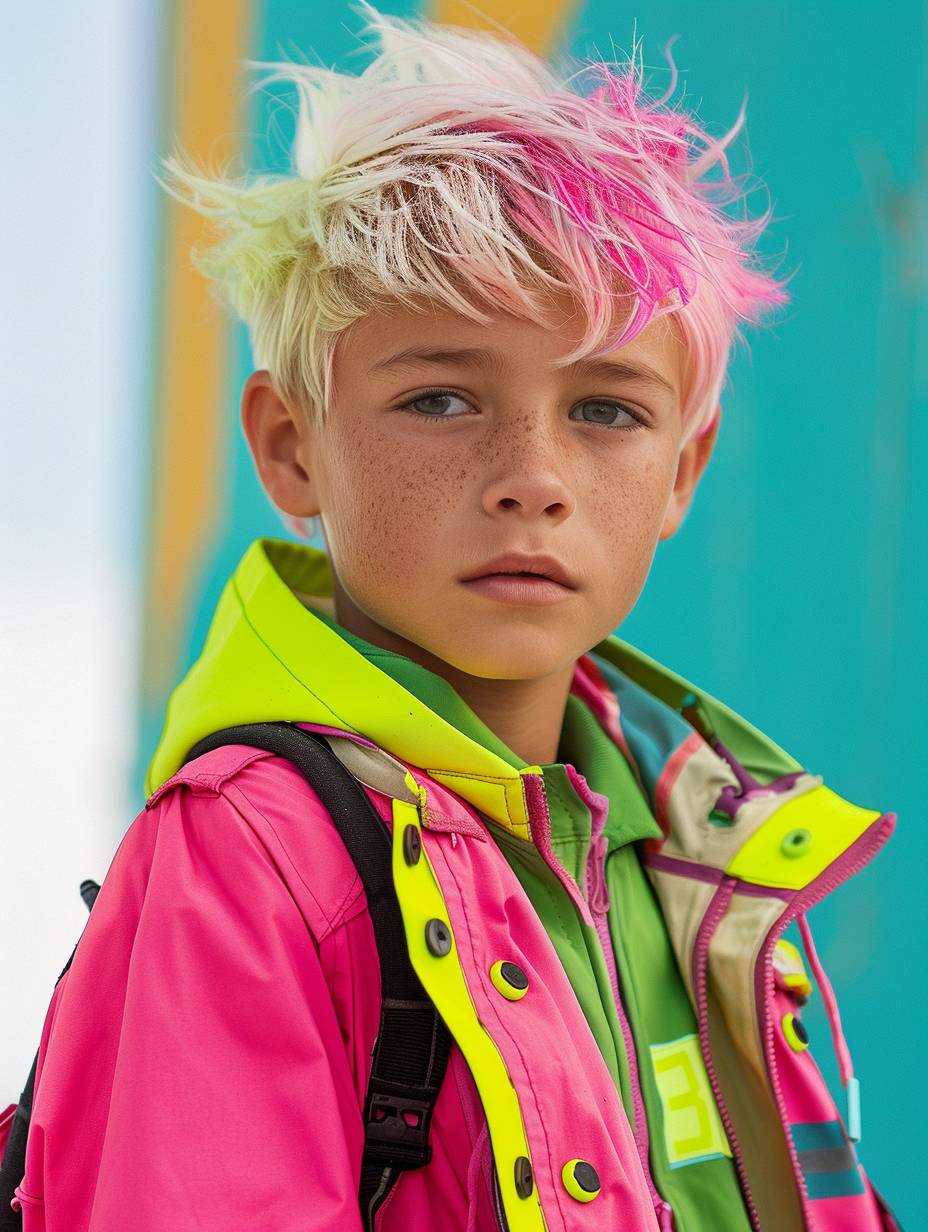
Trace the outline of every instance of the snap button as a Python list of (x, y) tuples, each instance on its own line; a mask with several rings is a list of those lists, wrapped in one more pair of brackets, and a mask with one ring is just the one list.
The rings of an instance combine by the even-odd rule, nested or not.
[(800, 828), (788, 832), (781, 841), (781, 853), (788, 858), (794, 858), (804, 855), (811, 845), (812, 841), (812, 834), (808, 829)]
[(788, 1013), (781, 1019), (781, 1025), (785, 1039), (789, 1045), (794, 1051), (801, 1052), (809, 1047), (809, 1038), (805, 1027), (801, 1020), (792, 1013)]
[(418, 863), (421, 853), (421, 837), (418, 827), (414, 824), (406, 824), (403, 835), (403, 853), (406, 864), (412, 866)]
[(592, 1201), (600, 1192), (600, 1181), (595, 1168), (589, 1163), (581, 1159), (572, 1159), (565, 1164), (562, 1170), (562, 1181), (569, 1194), (577, 1200), (584, 1203)]
[(450, 930), (443, 920), (433, 918), (428, 921), (425, 930), (427, 947), (432, 954), (439, 957), (448, 955), (452, 947), (452, 938)]
[(526, 1156), (518, 1156), (515, 1162), (514, 1171), (515, 1187), (519, 1198), (526, 1198), (530, 1196), (533, 1190), (533, 1175), (530, 1162)]
[(502, 960), (493, 964), (490, 970), (491, 981), (496, 989), (507, 999), (514, 1001), (520, 1000), (527, 991), (529, 982), (525, 971), (518, 965), (509, 961)]

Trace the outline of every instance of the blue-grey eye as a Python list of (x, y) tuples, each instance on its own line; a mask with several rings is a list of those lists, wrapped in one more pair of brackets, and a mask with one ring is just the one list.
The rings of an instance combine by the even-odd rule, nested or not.
[[(587, 400), (574, 410), (581, 411), (587, 408), (593, 408), (593, 415), (583, 417), (578, 421), (599, 424), (611, 427), (636, 427), (640, 422), (633, 414), (620, 404), (601, 400)], [(624, 421), (615, 417), (624, 415)], [(577, 418), (572, 410), (570, 417)]]
[(454, 417), (461, 412), (454, 413), (449, 411), (449, 406), (455, 402), (461, 403), (466, 413), (470, 408), (464, 399), (459, 396), (449, 392), (437, 392), (418, 396), (403, 405), (403, 409), (413, 409), (417, 413), (435, 418)]

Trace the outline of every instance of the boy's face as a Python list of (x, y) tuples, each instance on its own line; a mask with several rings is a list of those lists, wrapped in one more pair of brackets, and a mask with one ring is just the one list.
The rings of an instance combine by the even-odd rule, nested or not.
[[(243, 421), (262, 481), (277, 506), (301, 517), (320, 513), (336, 581), (336, 612), (341, 624), (378, 645), (404, 653), (437, 671), (439, 662), (478, 678), (529, 680), (565, 669), (622, 623), (642, 590), (658, 541), (676, 531), (711, 451), (715, 434), (681, 448), (682, 343), (667, 318), (660, 318), (605, 361), (649, 368), (657, 379), (650, 381), (584, 360), (572, 371), (551, 367), (580, 340), (579, 325), (560, 309), (546, 328), (499, 312), (487, 327), (438, 307), (425, 314), (401, 308), (361, 319), (339, 339), (334, 362), (334, 396), (320, 429), (280, 401), (263, 370), (251, 375), (243, 396)], [(462, 580), (505, 552), (549, 555), (562, 564), (572, 588), (532, 581), (476, 583)]]

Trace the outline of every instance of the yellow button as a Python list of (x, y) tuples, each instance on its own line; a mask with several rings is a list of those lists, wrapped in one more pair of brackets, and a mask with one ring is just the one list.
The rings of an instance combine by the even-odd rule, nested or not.
[(592, 1201), (600, 1192), (601, 1187), (598, 1175), (594, 1167), (586, 1161), (578, 1158), (569, 1160), (562, 1169), (562, 1181), (568, 1193), (578, 1201), (586, 1203)]
[(797, 858), (805, 855), (811, 846), (813, 837), (810, 830), (803, 828), (798, 828), (789, 831), (783, 838), (780, 845), (782, 854), (789, 858)]
[(503, 960), (495, 962), (490, 970), (490, 978), (494, 986), (507, 1000), (516, 1001), (524, 997), (528, 989), (528, 979), (526, 973), (519, 965), (510, 961)]
[(802, 1021), (792, 1013), (788, 1013), (780, 1020), (784, 1036), (791, 1049), (798, 1052), (804, 1051), (809, 1045), (808, 1035)]

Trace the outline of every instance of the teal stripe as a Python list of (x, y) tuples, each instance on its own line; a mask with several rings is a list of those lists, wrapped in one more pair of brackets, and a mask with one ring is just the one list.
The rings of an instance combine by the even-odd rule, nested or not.
[(851, 1170), (837, 1173), (823, 1172), (803, 1173), (811, 1200), (864, 1194), (866, 1191), (858, 1168)]
[(720, 1152), (716, 1152), (692, 1157), (676, 1162), (669, 1162), (667, 1166), (672, 1170), (715, 1159), (724, 1159), (728, 1158)]
[(799, 1152), (845, 1146), (847, 1142), (841, 1122), (836, 1120), (821, 1122), (813, 1122), (792, 1124), (791, 1129), (796, 1150)]

